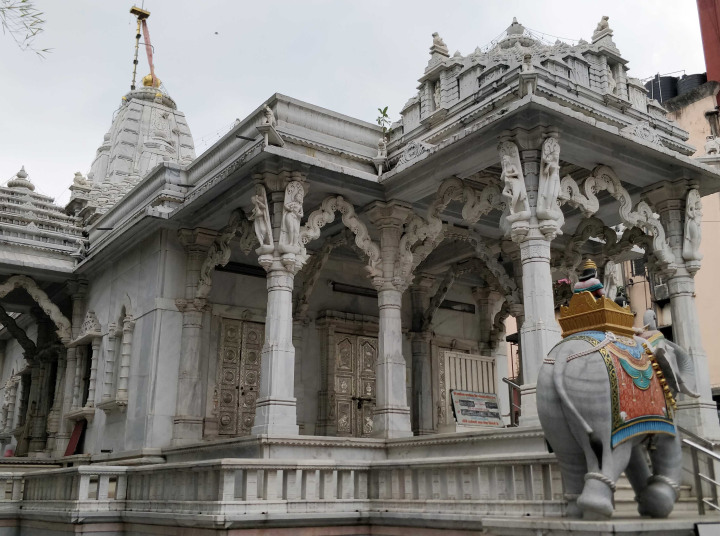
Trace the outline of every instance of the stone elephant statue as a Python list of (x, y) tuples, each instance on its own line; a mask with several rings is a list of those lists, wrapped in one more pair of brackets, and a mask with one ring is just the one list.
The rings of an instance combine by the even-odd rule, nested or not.
[[(656, 329), (651, 310), (644, 317), (647, 329), (641, 336), (625, 337), (597, 331), (586, 331), (567, 337), (552, 349), (541, 368), (537, 383), (537, 402), (540, 421), (547, 439), (558, 460), (568, 503), (567, 516), (595, 519), (611, 516), (614, 510), (615, 483), (624, 470), (635, 492), (640, 514), (655, 517), (668, 517), (677, 499), (682, 468), (681, 441), (673, 422), (674, 397), (680, 392), (696, 397), (694, 367), (690, 357), (683, 349), (667, 340)], [(646, 454), (650, 457), (652, 468), (648, 467)]]

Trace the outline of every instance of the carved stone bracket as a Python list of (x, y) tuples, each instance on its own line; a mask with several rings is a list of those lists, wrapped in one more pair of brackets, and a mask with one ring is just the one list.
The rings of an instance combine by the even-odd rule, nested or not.
[(240, 249), (247, 254), (256, 246), (256, 238), (249, 220), (245, 218), (242, 209), (237, 209), (232, 212), (227, 225), (220, 230), (219, 234), (210, 247), (207, 256), (201, 267), (195, 298), (207, 298), (212, 286), (212, 275), (216, 266), (224, 266), (229, 262), (231, 253), (230, 243), (236, 235), (240, 235)]
[(37, 284), (34, 280), (27, 276), (21, 275), (14, 275), (7, 279), (4, 283), (0, 284), (0, 298), (4, 297), (12, 291), (18, 288), (23, 288), (43, 310), (53, 322), (55, 324), (58, 337), (66, 346), (72, 338), (71, 323), (61, 312), (59, 308), (53, 303), (47, 295)]
[(456, 263), (447, 271), (443, 279), (440, 283), (435, 293), (430, 300), (429, 304), (423, 313), (421, 328), (421, 333), (429, 330), (432, 321), (435, 314), (444, 300), (457, 277), (469, 270), (462, 270)]
[(300, 231), (300, 239), (303, 246), (319, 237), (321, 228), (335, 220), (335, 212), (340, 212), (342, 222), (355, 236), (355, 243), (368, 258), (368, 264), (366, 268), (371, 278), (383, 275), (380, 268), (380, 248), (373, 242), (365, 225), (358, 217), (352, 204), (348, 202), (341, 196), (332, 196), (327, 198), (322, 202), (321, 207), (310, 214), (306, 223)]
[(619, 202), (619, 215), (624, 224), (629, 228), (637, 227), (652, 238), (652, 249), (662, 269), (671, 272), (675, 270), (675, 257), (665, 238), (665, 232), (659, 219), (654, 215), (653, 211), (645, 201), (640, 201), (633, 211), (631, 197), (611, 168), (607, 166), (597, 166), (583, 184), (584, 196), (577, 184), (570, 176), (566, 176), (561, 182), (561, 191), (559, 197), (561, 203), (566, 203), (581, 209), (586, 216), (591, 216), (599, 210), (598, 192), (605, 190)]
[(506, 300), (502, 305), (500, 309), (495, 315), (493, 322), (493, 326), (491, 336), (492, 339), (498, 341), (502, 341), (505, 333), (505, 321), (510, 314), (510, 306)]

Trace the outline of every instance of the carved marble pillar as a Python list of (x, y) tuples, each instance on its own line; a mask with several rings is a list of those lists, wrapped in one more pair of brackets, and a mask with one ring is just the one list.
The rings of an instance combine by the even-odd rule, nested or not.
[(8, 388), (9, 390), (7, 416), (5, 423), (4, 433), (10, 433), (14, 429), (15, 421), (15, 410), (19, 380), (15, 377), (10, 382)]
[(99, 337), (94, 337), (91, 342), (91, 353), (89, 357), (91, 361), (90, 368), (90, 374), (88, 390), (88, 397), (84, 407), (87, 408), (93, 408), (95, 405), (95, 400), (97, 377), (97, 371), (99, 356), (99, 351), (101, 340)]
[(423, 435), (435, 433), (433, 422), (434, 413), (433, 408), (432, 367), (431, 347), (432, 333), (428, 326), (424, 325), (424, 313), (429, 304), (429, 293), (435, 278), (420, 275), (410, 289), (413, 314), (412, 327), (412, 419), (412, 430), (415, 435)]
[[(62, 390), (61, 411), (61, 424), (55, 440), (55, 456), (61, 456), (64, 452), (68, 443), (74, 422), (62, 421), (64, 417), (73, 407), (73, 398), (76, 375), (78, 349), (74, 347), (68, 347), (66, 353), (65, 368), (60, 389)], [(70, 281), (67, 286), (72, 302), (72, 314), (71, 319), (73, 340), (79, 335), (84, 318), (87, 283), (83, 281)]]
[(33, 307), (31, 313), (37, 322), (37, 340), (38, 354), (31, 364), (30, 405), (28, 435), (29, 442), (28, 455), (35, 457), (41, 456), (47, 445), (47, 417), (50, 410), (50, 371), (51, 363), (56, 357), (50, 348), (54, 338), (54, 331), (51, 321), (40, 307)]
[(200, 353), (203, 315), (206, 309), (206, 299), (195, 297), (201, 268), (209, 249), (217, 234), (213, 231), (199, 229), (180, 229), (178, 237), (186, 252), (185, 298), (176, 300), (176, 305), (182, 316), (181, 348), (179, 362), (176, 407), (173, 423), (172, 445), (181, 445), (201, 441), (203, 431), (203, 403), (202, 362)]
[(61, 428), (61, 411), (63, 400), (63, 391), (67, 349), (64, 348), (58, 353), (53, 404), (47, 419), (47, 431), (48, 437), (46, 449), (48, 456), (52, 456), (56, 449), (57, 437)]
[(28, 403), (29, 405), (26, 420), (27, 425), (26, 429), (27, 434), (26, 439), (29, 439), (28, 456), (34, 456), (45, 449), (46, 444), (44, 415), (42, 411), (42, 392), (45, 382), (45, 368), (38, 360), (31, 365), (30, 384)]
[(25, 425), (27, 418), (27, 412), (29, 404), (30, 386), (31, 379), (29, 373), (25, 373), (21, 375), (20, 382), (20, 401), (18, 411), (17, 428)]
[(75, 369), (73, 373), (74, 382), (73, 380), (72, 402), (71, 409), (76, 410), (80, 409), (82, 401), (81, 398), (82, 393), (81, 390), (81, 381), (82, 379), (85, 361), (87, 358), (87, 346), (81, 346), (77, 348), (76, 355)]
[[(292, 297), (295, 275), (308, 259), (300, 240), (300, 221), (303, 214), (304, 178), (299, 172), (283, 172), (276, 173), (267, 172), (256, 178), (259, 182), (253, 202), (255, 206), (252, 217), (260, 246), (257, 250), (259, 263), (267, 271), (267, 306), (265, 330), (265, 341), (262, 351), (260, 386), (254, 425), (251, 431), (252, 435), (295, 435), (299, 433), (297, 422), (296, 400), (294, 396), (295, 350), (293, 343), (293, 302)], [(265, 190), (266, 185), (269, 191), (269, 200)]]
[(380, 243), (382, 275), (374, 278), (373, 283), (378, 291), (379, 317), (379, 352), (376, 367), (377, 397), (374, 415), (373, 436), (389, 438), (411, 436), (410, 413), (407, 403), (406, 376), (406, 363), (402, 351), (402, 325), (401, 314), (402, 294), (408, 284), (404, 278), (396, 276), (396, 266), (403, 226), (411, 212), (410, 207), (395, 202), (387, 204), (376, 202), (368, 212), (371, 221), (380, 231)]
[[(307, 393), (303, 391), (303, 381), (302, 376), (303, 358), (304, 354), (303, 349), (306, 332), (308, 324), (308, 319), (304, 317), (299, 318), (295, 318), (293, 322), (292, 335), (292, 341), (295, 352), (294, 384), (294, 388), (293, 392), (297, 395), (302, 392), (304, 392), (300, 402), (307, 401)], [(314, 426), (298, 416), (298, 426), (300, 434), (312, 434), (312, 431), (308, 432), (308, 425), (311, 431)]]
[(499, 294), (488, 287), (476, 287), (472, 289), (472, 295), (476, 305), (479, 328), (478, 346), (479, 352), (483, 355), (490, 355), (495, 347), (492, 337), (494, 316), (494, 311), (496, 303), (500, 298)]
[(503, 195), (508, 203), (508, 210), (503, 216), (508, 235), (519, 245), (522, 277), (524, 320), (519, 330), (522, 349), (522, 369), (523, 373), (521, 425), (533, 426), (539, 424), (535, 395), (538, 372), (543, 360), (555, 344), (561, 340), (561, 330), (555, 318), (553, 292), (553, 283), (550, 264), (550, 245), (563, 223), (562, 214), (555, 211), (559, 189), (559, 148), (555, 132), (551, 130), (535, 129), (531, 131), (519, 130), (502, 134), (499, 149), (505, 185)]
[(252, 434), (298, 434), (299, 430), (297, 424), (296, 403), (294, 389), (295, 350), (293, 344), (292, 295), (295, 270), (286, 268), (279, 257), (260, 261), (267, 272), (267, 284), (268, 296), (265, 332), (265, 343), (262, 350), (261, 381), (259, 396), (256, 405), (255, 423), (252, 429)]
[(105, 361), (105, 366), (103, 388), (102, 402), (110, 401), (113, 397), (113, 387), (115, 380), (114, 376), (115, 370), (115, 361), (120, 357), (115, 355), (118, 332), (120, 331), (115, 323), (110, 323), (108, 327), (107, 345), (105, 351), (106, 358)]
[(118, 373), (116, 396), (117, 401), (128, 401), (128, 389), (130, 362), (135, 321), (128, 313), (122, 321), (122, 331), (119, 357), (120, 361)]
[(720, 427), (718, 420), (716, 405), (712, 398), (707, 355), (703, 347), (697, 309), (695, 302), (695, 289), (694, 276), (700, 266), (698, 255), (693, 255), (693, 248), (696, 254), (700, 241), (698, 235), (694, 245), (687, 245), (685, 238), (693, 232), (688, 228), (688, 218), (697, 218), (696, 224), (699, 228), (701, 214), (692, 214), (695, 208), (691, 206), (688, 211), (688, 196), (694, 196), (695, 186), (684, 179), (670, 183), (662, 183), (646, 193), (659, 215), (665, 231), (667, 241), (675, 257), (675, 270), (666, 275), (671, 311), (674, 342), (686, 350), (692, 359), (695, 370), (696, 391), (701, 398), (691, 398), (684, 395), (679, 396), (677, 417), (680, 425), (705, 438), (720, 439)]

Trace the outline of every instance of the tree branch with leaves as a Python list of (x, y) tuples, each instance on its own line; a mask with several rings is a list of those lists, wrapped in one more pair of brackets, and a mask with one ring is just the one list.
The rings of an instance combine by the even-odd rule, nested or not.
[(0, 0), (0, 26), (6, 36), (8, 33), (22, 51), (29, 50), (42, 57), (52, 49), (39, 49), (34, 46), (34, 41), (37, 36), (44, 31), (44, 27), (45, 21), (43, 12), (36, 8), (32, 0)]

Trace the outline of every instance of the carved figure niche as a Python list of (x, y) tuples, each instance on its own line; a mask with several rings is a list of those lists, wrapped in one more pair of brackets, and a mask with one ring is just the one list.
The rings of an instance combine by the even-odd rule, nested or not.
[(255, 407), (260, 384), (261, 354), (264, 341), (264, 324), (228, 319), (222, 319), (221, 341), (217, 367), (218, 373), (217, 386), (218, 398), (217, 402), (218, 414), (218, 434), (223, 435), (243, 436), (249, 435), (254, 423)]
[(327, 435), (357, 437), (369, 437), (373, 430), (373, 415), (376, 393), (376, 382), (375, 367), (377, 359), (378, 345), (376, 320), (348, 313), (336, 313), (328, 312), (317, 322), (321, 329), (323, 345), (322, 356), (322, 389), (319, 395), (319, 410), (318, 433)]

